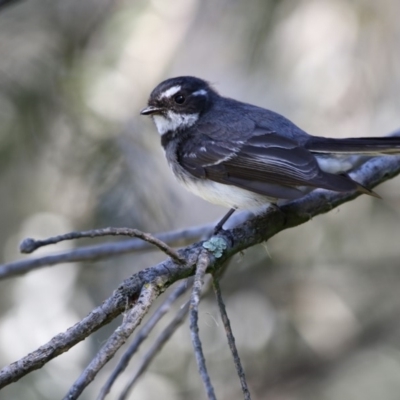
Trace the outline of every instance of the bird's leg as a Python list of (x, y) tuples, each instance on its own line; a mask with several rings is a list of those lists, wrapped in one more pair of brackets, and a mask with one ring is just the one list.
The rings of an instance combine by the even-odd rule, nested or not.
[(214, 235), (218, 234), (222, 229), (225, 223), (231, 216), (235, 211), (236, 210), (235, 208), (231, 208), (218, 223), (215, 227), (214, 230)]

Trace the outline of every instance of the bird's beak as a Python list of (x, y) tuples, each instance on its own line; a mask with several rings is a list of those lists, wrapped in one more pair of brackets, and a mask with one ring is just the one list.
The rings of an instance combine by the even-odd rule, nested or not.
[(154, 106), (153, 106), (150, 105), (145, 108), (141, 110), (140, 114), (143, 115), (149, 115), (157, 113), (161, 111), (161, 108)]

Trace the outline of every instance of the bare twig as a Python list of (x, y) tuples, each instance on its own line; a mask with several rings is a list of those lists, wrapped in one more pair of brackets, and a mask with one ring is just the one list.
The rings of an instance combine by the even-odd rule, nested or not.
[(117, 400), (126, 400), (128, 395), (139, 378), (145, 371), (153, 359), (159, 352), (164, 345), (169, 339), (184, 320), (189, 310), (190, 301), (189, 301), (184, 304), (176, 315), (173, 319), (162, 332), (157, 338), (149, 350), (145, 355), (142, 360), (137, 370)]
[(142, 327), (129, 347), (122, 357), (117, 366), (103, 387), (98, 397), (98, 400), (103, 400), (110, 391), (112, 386), (118, 377), (126, 368), (132, 357), (136, 352), (141, 344), (147, 337), (162, 317), (166, 314), (177, 299), (186, 292), (191, 283), (186, 280), (179, 284), (177, 288), (173, 291), (154, 313), (144, 326)]
[(135, 251), (137, 244), (130, 241), (123, 241), (125, 242), (112, 243), (108, 243), (76, 249), (53, 255), (50, 255), (38, 258), (21, 260), (16, 262), (0, 265), (0, 279), (10, 278), (10, 277), (32, 271), (39, 268), (70, 262), (89, 261), (94, 261), (102, 259), (109, 258), (113, 256), (126, 254)]
[(223, 300), (221, 291), (218, 279), (213, 276), (213, 286), (222, 320), (224, 325), (230, 349), (233, 356), (235, 366), (240, 380), (242, 391), (244, 395), (244, 400), (251, 400), (251, 396), (248, 388), (246, 379), (245, 375), (235, 343), (235, 339), (231, 328), (230, 321), (227, 314), (225, 305)]
[[(203, 249), (203, 242), (199, 242), (178, 251), (187, 262), (183, 265), (178, 265), (170, 259), (159, 264), (141, 271), (122, 283), (113, 295), (81, 321), (66, 331), (54, 337), (51, 341), (19, 360), (3, 368), (0, 372), (0, 388), (18, 380), (30, 372), (41, 367), (49, 361), (67, 350), (113, 319), (126, 309), (127, 299), (136, 299), (144, 284), (155, 282), (162, 292), (176, 281), (186, 278), (194, 273), (199, 252)], [(227, 242), (227, 246), (219, 259), (213, 258), (210, 266), (216, 273), (231, 256), (251, 246), (264, 242), (281, 231), (304, 223), (314, 216), (327, 212), (340, 205), (357, 197), (359, 193), (338, 193), (321, 190), (317, 190), (302, 198), (291, 202), (281, 207), (281, 211), (272, 210), (266, 215), (259, 215), (226, 232), (222, 231), (218, 236)], [(83, 249), (55, 256), (49, 256), (17, 262), (0, 266), (0, 277), (8, 276), (48, 265), (52, 265), (66, 261), (93, 260), (130, 252), (133, 244), (126, 245), (128, 241), (121, 243), (116, 243)], [(367, 187), (373, 187), (382, 182), (391, 178), (400, 173), (400, 160), (397, 156), (373, 158), (351, 173), (351, 177)]]
[(157, 297), (160, 289), (155, 285), (144, 285), (140, 295), (135, 304), (127, 313), (124, 317), (123, 323), (113, 333), (99, 352), (70, 389), (66, 396), (65, 395), (64, 400), (73, 400), (78, 398), (86, 386), (94, 379), (97, 374), (104, 366), (115, 354), (119, 348), (123, 345), (141, 321), (146, 314), (153, 302)]
[(66, 331), (57, 335), (47, 343), (19, 360), (3, 368), (0, 372), (0, 389), (5, 386), (19, 379), (29, 373), (41, 367), (54, 358), (68, 350), (76, 344), (83, 340), (97, 330), (110, 322), (119, 315), (126, 310), (127, 304), (134, 302), (139, 296), (144, 285), (152, 284), (156, 284), (160, 291), (166, 290), (171, 284), (192, 274), (198, 255), (198, 250), (193, 246), (184, 252), (188, 263), (184, 266), (179, 266), (170, 260), (161, 263), (153, 267), (142, 270), (124, 281), (114, 293), (100, 306), (91, 311), (89, 315), (73, 326)]
[[(100, 260), (137, 251), (146, 250), (154, 248), (148, 242), (140, 241), (135, 239), (116, 243), (107, 243), (84, 247), (55, 254), (32, 259), (26, 259), (2, 265), (0, 265), (0, 279), (4, 279), (19, 275), (47, 266), (57, 265), (62, 263)], [(154, 236), (160, 240), (167, 242), (171, 245), (183, 245), (205, 236), (213, 231), (213, 223), (192, 228), (162, 233)], [(24, 240), (21, 244), (21, 250), (27, 253), (47, 244), (53, 244), (63, 240), (69, 240), (64, 238), (64, 236), (70, 238), (76, 234), (78, 239), (81, 232), (74, 232), (41, 241), (37, 241), (30, 238)], [(233, 222), (243, 222), (244, 217), (249, 214), (245, 212), (232, 217)], [(90, 237), (89, 235), (84, 237)]]
[(90, 238), (108, 236), (126, 236), (138, 238), (158, 247), (159, 249), (179, 263), (185, 262), (179, 256), (175, 250), (174, 250), (165, 243), (156, 237), (148, 233), (141, 232), (140, 230), (129, 228), (121, 228), (107, 227), (109, 228), (95, 229), (87, 231), (73, 232), (53, 237), (43, 240), (37, 240), (30, 238), (25, 239), (20, 245), (20, 251), (23, 253), (30, 253), (42, 246), (58, 243), (62, 241), (83, 238)]
[[(157, 338), (154, 343), (148, 351), (144, 356), (135, 373), (129, 382), (126, 386), (118, 399), (119, 400), (125, 400), (133, 388), (133, 387), (139, 378), (145, 371), (149, 365), (152, 360), (162, 348), (167, 341), (181, 324), (189, 311), (190, 301), (188, 301), (182, 306), (176, 315), (162, 332)], [(211, 280), (208, 280), (204, 286), (203, 294), (209, 289)], [(194, 281), (192, 279), (191, 283)]]
[[(148, 351), (144, 356), (135, 373), (129, 382), (126, 386), (118, 399), (119, 400), (125, 400), (135, 384), (139, 378), (145, 371), (149, 365), (152, 360), (162, 348), (167, 341), (181, 324), (185, 318), (189, 310), (190, 300), (182, 306), (176, 315), (162, 332), (157, 338), (154, 343)], [(211, 280), (208, 280), (204, 286), (204, 290), (202, 291), (202, 295), (210, 288), (210, 284)]]
[(19, 360), (3, 368), (0, 372), (0, 388), (18, 380), (30, 372), (40, 368), (52, 359), (65, 352), (97, 330), (111, 321), (123, 311), (126, 307), (127, 299), (137, 297), (143, 283), (139, 279), (134, 282), (129, 283), (118, 291), (100, 306), (95, 309), (86, 317), (65, 332), (59, 334), (36, 350)]
[(204, 277), (210, 261), (207, 251), (203, 250), (200, 254), (198, 259), (190, 303), (190, 327), (191, 337), (198, 367), (209, 400), (216, 400), (215, 393), (209, 376), (207, 370), (205, 360), (199, 335), (198, 320), (198, 309)]
[[(59, 243), (63, 241), (107, 236), (135, 236), (130, 228), (117, 228), (109, 227), (107, 228), (90, 230), (88, 231), (75, 231), (41, 240), (37, 240), (32, 238), (27, 238), (22, 241), (20, 245), (20, 253), (29, 254), (42, 247)], [(171, 246), (183, 246), (193, 242), (195, 240), (209, 236), (215, 228), (215, 223), (210, 223), (188, 228), (153, 234), (153, 237)], [(236, 212), (229, 220), (226, 224), (230, 229), (247, 220), (253, 213), (246, 211)], [(149, 242), (138, 240), (132, 240), (124, 243), (129, 243), (131, 251), (140, 251), (154, 249)]]
[[(244, 240), (242, 249), (260, 242), (254, 240), (254, 236), (262, 236), (261, 241), (264, 241), (280, 231), (304, 223), (314, 216), (326, 212), (339, 205), (358, 197), (361, 193), (338, 193), (321, 190), (317, 190), (300, 199), (291, 202), (280, 208), (286, 215), (285, 221), (274, 221), (275, 225), (270, 229), (264, 230), (264, 235), (256, 235), (245, 232), (249, 240)], [(15, 275), (22, 274), (35, 269), (67, 262), (88, 261), (93, 261), (133, 252), (138, 248), (137, 241), (126, 241), (118, 243), (113, 243), (87, 247), (54, 255), (14, 262), (8, 264), (0, 265), (0, 279), (8, 278)], [(355, 180), (363, 185), (371, 188), (395, 176), (400, 173), (400, 158), (395, 156), (376, 157), (368, 161), (349, 175)], [(258, 216), (248, 221), (256, 221), (263, 216)], [(246, 226), (242, 222), (241, 227)]]
[[(63, 241), (84, 238), (90, 238), (106, 236), (115, 236), (119, 235), (126, 236), (136, 236), (131, 234), (130, 230), (126, 231), (127, 228), (115, 228), (109, 227), (109, 228), (89, 230), (90, 231), (76, 231), (42, 240), (38, 240), (31, 238), (24, 239), (20, 245), (20, 250), (22, 253), (29, 254), (41, 247), (59, 243)], [(181, 246), (186, 245), (212, 232), (214, 224), (205, 224), (199, 226), (161, 233), (154, 234), (153, 237), (171, 246)], [(139, 240), (131, 240), (129, 242), (131, 250), (137, 250), (135, 251), (154, 249), (154, 247), (147, 242)], [(231, 219), (236, 220), (236, 224), (239, 222), (243, 222), (243, 218), (236, 216)]]

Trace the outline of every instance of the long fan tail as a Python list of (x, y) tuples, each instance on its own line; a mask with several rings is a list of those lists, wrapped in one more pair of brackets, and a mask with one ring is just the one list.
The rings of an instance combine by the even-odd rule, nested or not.
[(339, 139), (319, 137), (311, 137), (305, 145), (306, 148), (312, 152), (334, 154), (361, 154), (365, 155), (392, 154), (400, 154), (400, 137), (393, 137), (377, 137), (355, 138), (345, 138)]

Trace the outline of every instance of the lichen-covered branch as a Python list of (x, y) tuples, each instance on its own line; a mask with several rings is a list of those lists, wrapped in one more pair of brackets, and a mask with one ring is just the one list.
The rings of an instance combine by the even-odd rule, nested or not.
[[(124, 281), (116, 291), (100, 306), (95, 309), (86, 317), (65, 332), (59, 334), (38, 349), (12, 364), (3, 368), (0, 372), (0, 388), (18, 380), (27, 374), (38, 369), (51, 360), (81, 341), (125, 311), (129, 304), (134, 305), (143, 289), (144, 285), (156, 285), (159, 293), (167, 289), (171, 284), (194, 274), (199, 253), (205, 249), (201, 240), (178, 251), (179, 257), (185, 260), (185, 264), (178, 265), (173, 259), (168, 259), (157, 265), (143, 270)], [(267, 240), (282, 230), (294, 227), (307, 221), (318, 214), (325, 213), (338, 206), (357, 197), (360, 194), (348, 193), (338, 193), (321, 190), (316, 190), (303, 198), (280, 207), (280, 210), (271, 209), (265, 214), (256, 216), (232, 229), (222, 232), (217, 236), (227, 245), (218, 258), (210, 252), (209, 267), (217, 272), (231, 256), (245, 249)], [(400, 173), (400, 157), (391, 156), (371, 159), (351, 174), (352, 178), (366, 186), (373, 187), (384, 181), (393, 177)], [(24, 272), (31, 271), (30, 265), (38, 266), (53, 265), (65, 261), (66, 253), (59, 260), (52, 255), (34, 259), (24, 260)], [(99, 258), (99, 253), (93, 254), (86, 253), (84, 259), (91, 260)], [(127, 251), (125, 248), (120, 252), (114, 248), (107, 256), (126, 253)], [(4, 276), (10, 265), (0, 266), (0, 276)]]

